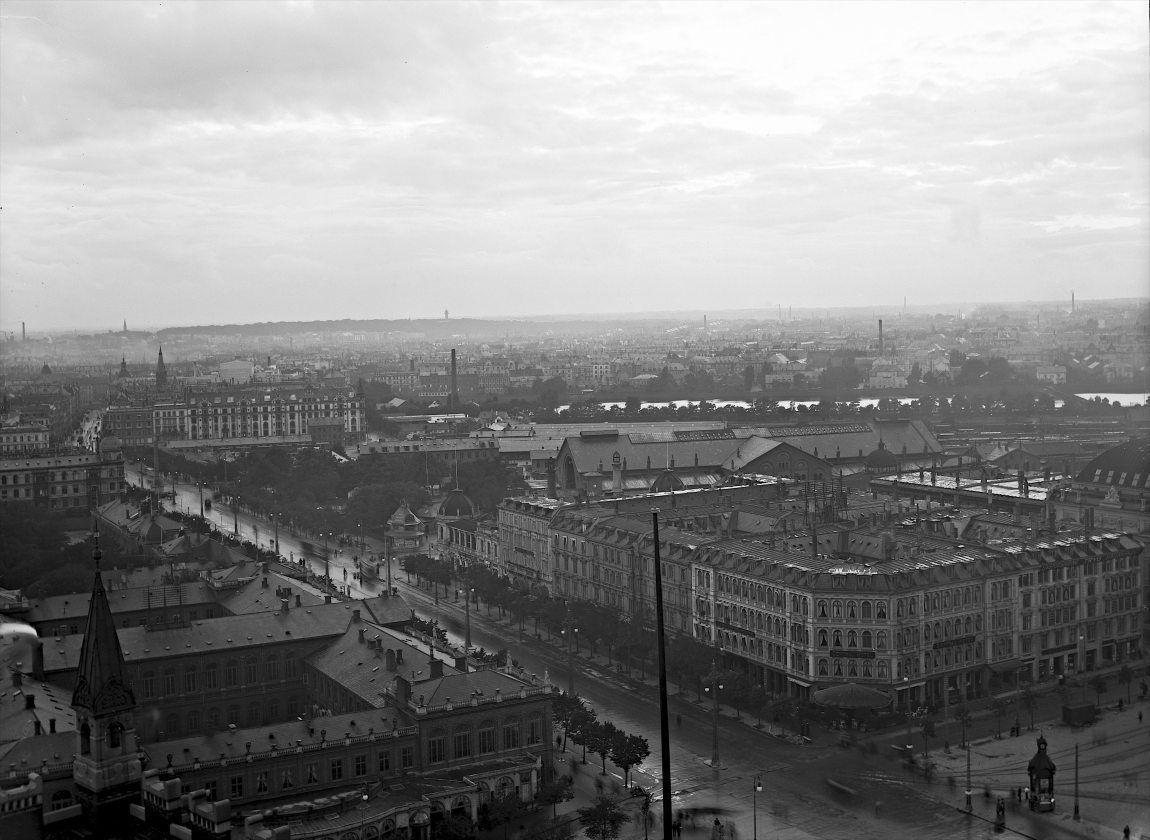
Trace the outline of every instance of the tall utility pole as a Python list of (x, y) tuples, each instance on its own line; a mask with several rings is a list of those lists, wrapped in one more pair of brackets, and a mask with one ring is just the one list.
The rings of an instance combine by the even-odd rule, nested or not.
[(392, 538), (390, 534), (386, 534), (384, 539), (385, 545), (386, 581), (387, 589), (386, 594), (389, 598), (392, 593)]
[(1076, 821), (1080, 820), (1079, 797), (1079, 760), (1078, 762), (1079, 750), (1077, 742), (1075, 745), (1075, 782), (1073, 819)]
[(656, 613), (657, 656), (660, 712), (660, 742), (661, 754), (663, 825), (664, 840), (672, 840), (673, 825), (668, 700), (665, 654), (665, 639), (660, 546), (658, 523), (658, 509), (652, 509), (655, 587)]
[(712, 695), (712, 758), (711, 765), (713, 769), (719, 767), (719, 739), (718, 735), (719, 707), (718, 693), (724, 686), (719, 682), (720, 674), (716, 659), (713, 657), (711, 671), (707, 677), (711, 684), (707, 689)]
[(972, 812), (972, 795), (971, 772), (970, 743), (967, 739), (966, 726), (966, 719), (964, 716), (963, 721), (963, 740), (966, 752), (966, 774), (965, 805), (968, 813)]

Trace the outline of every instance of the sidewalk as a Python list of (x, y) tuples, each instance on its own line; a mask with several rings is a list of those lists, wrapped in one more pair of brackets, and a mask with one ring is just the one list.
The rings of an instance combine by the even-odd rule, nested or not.
[[(1084, 727), (1069, 727), (1056, 720), (1036, 720), (1036, 728), (1017, 737), (982, 737), (970, 742), (970, 770), (974, 799), (995, 802), (1000, 795), (1006, 798), (1012, 810), (1026, 808), (1017, 802), (1015, 791), (1028, 785), (1027, 764), (1037, 751), (1036, 741), (1040, 734), (1047, 739), (1049, 756), (1056, 763), (1055, 782), (1056, 811), (1048, 817), (1080, 825), (1082, 837), (1121, 838), (1123, 826), (1130, 825), (1132, 837), (1150, 836), (1150, 776), (1145, 755), (1150, 754), (1150, 703), (1137, 700), (1119, 712), (1116, 701), (1102, 710), (1097, 723)], [(929, 753), (936, 766), (936, 788), (942, 794), (948, 788), (937, 783), (954, 777), (956, 784), (944, 801), (963, 804), (966, 772), (966, 751), (954, 748), (947, 752), (937, 748)], [(1074, 802), (1078, 801), (1081, 820), (1073, 822)], [(1141, 710), (1144, 722), (1137, 721)]]

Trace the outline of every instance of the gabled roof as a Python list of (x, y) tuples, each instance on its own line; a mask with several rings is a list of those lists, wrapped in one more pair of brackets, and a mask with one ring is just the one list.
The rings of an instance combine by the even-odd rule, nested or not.
[(84, 709), (99, 717), (130, 710), (136, 706), (135, 697), (125, 671), (124, 659), (99, 567), (100, 554), (98, 548), (94, 554), (96, 565), (92, 596), (89, 609), (87, 630), (81, 648), (72, 706)]

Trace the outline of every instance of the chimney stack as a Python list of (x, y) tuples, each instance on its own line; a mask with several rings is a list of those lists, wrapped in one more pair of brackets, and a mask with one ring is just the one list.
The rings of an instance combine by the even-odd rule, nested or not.
[(438, 657), (434, 657), (429, 661), (430, 675), (430, 679), (435, 679), (443, 676), (443, 662)]
[(883, 336), (883, 323), (881, 318), (878, 322), (879, 355), (882, 356), (884, 351)]
[(456, 348), (451, 350), (451, 398), (450, 411), (454, 414), (458, 409), (457, 368)]

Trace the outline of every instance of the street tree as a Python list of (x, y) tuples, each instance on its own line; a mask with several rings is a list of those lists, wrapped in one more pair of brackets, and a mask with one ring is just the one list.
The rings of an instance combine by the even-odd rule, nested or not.
[(591, 714), (584, 700), (577, 695), (567, 694), (558, 694), (553, 699), (552, 708), (553, 718), (564, 730), (562, 750), (566, 751), (566, 740), (576, 726), (577, 718), (581, 715)]
[(540, 785), (536, 798), (541, 805), (552, 805), (552, 819), (557, 820), (557, 804), (571, 800), (574, 796), (573, 781), (570, 777), (562, 775), (556, 775), (550, 782), (546, 782)]
[(640, 765), (650, 754), (650, 749), (647, 740), (641, 736), (617, 731), (611, 746), (610, 755), (612, 762), (624, 771), (624, 787), (629, 785), (631, 768)]
[(579, 819), (584, 828), (589, 840), (614, 840), (619, 836), (622, 826), (632, 819), (622, 809), (618, 803), (604, 796), (599, 796), (595, 801), (593, 805), (579, 810)]
[(608, 721), (599, 722), (591, 728), (587, 747), (601, 758), (601, 775), (606, 775), (605, 763), (608, 755), (611, 751), (618, 730), (612, 722)]
[(594, 736), (595, 728), (598, 722), (596, 714), (594, 710), (584, 706), (572, 714), (569, 731), (572, 741), (582, 747), (582, 763), (586, 764), (586, 756), (588, 748), (592, 745), (591, 740)]

